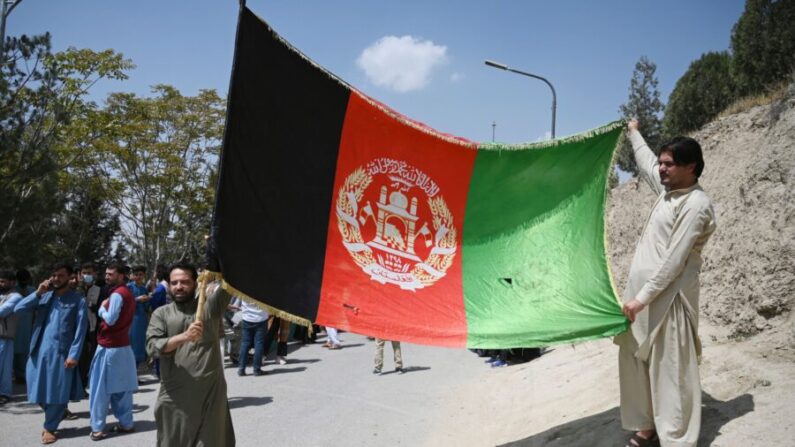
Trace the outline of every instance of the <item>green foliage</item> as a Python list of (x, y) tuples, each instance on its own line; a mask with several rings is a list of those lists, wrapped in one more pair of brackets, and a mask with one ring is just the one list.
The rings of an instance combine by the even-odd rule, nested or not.
[(55, 224), (52, 236), (45, 245), (46, 257), (53, 259), (71, 259), (79, 262), (84, 261), (92, 261), (101, 264), (105, 263), (112, 258), (111, 253), (112, 245), (120, 227), (119, 216), (101, 192), (95, 189), (77, 184), (65, 194), (66, 206), (64, 210), (55, 217)]
[(692, 63), (686, 72), (677, 82), (669, 98), (663, 122), (663, 133), (667, 136), (680, 135), (699, 128), (713, 119), (736, 99), (736, 89), (730, 72), (731, 56), (726, 52), (708, 52)]
[(71, 48), (61, 53), (51, 54), (49, 33), (41, 36), (12, 38), (7, 39), (0, 68), (0, 179), (0, 262), (17, 267), (32, 267), (49, 263), (52, 256), (59, 256), (60, 252), (48, 245), (47, 241), (55, 241), (59, 223), (64, 219), (63, 213), (68, 213), (70, 200), (74, 197), (71, 190), (81, 179), (70, 178), (72, 165), (84, 158), (86, 145), (65, 145), (67, 135), (75, 133), (69, 128), (75, 120), (88, 115), (95, 106), (83, 99), (90, 88), (101, 78), (125, 79), (125, 71), (133, 66), (120, 55), (110, 50), (99, 52)]
[[(664, 106), (660, 98), (660, 93), (658, 87), (658, 81), (655, 75), (656, 65), (643, 55), (636, 64), (633, 73), (629, 89), (629, 94), (627, 102), (618, 108), (623, 117), (627, 119), (634, 118), (638, 120), (640, 129), (650, 147), (655, 148), (660, 143), (662, 126), (660, 116)], [(636, 176), (638, 172), (638, 168), (635, 162), (632, 148), (627, 139), (622, 137), (620, 141), (616, 158), (616, 162), (619, 168)]]
[(795, 67), (795, 0), (747, 0), (745, 11), (732, 30), (731, 45), (733, 57), (731, 70), (741, 96), (759, 93), (768, 87), (787, 79)]
[(144, 98), (128, 93), (109, 94), (106, 107), (93, 120), (95, 126), (103, 129), (93, 141), (94, 149), (100, 159), (96, 171), (114, 205), (121, 212), (123, 241), (130, 251), (132, 261), (146, 264), (152, 271), (157, 263), (168, 263), (181, 259), (199, 259), (204, 247), (204, 235), (208, 231), (212, 211), (217, 164), (223, 129), (225, 103), (214, 90), (203, 90), (196, 96), (184, 96), (174, 87), (159, 84), (153, 88), (153, 97)]

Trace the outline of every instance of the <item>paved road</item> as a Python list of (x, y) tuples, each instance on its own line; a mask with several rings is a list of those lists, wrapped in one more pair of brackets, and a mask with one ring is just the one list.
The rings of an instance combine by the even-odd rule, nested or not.
[[(238, 377), (234, 367), (227, 365), (226, 372), (229, 400), (238, 446), (393, 446), (397, 445), (414, 446), (425, 444), (431, 430), (439, 430), (438, 413), (455, 399), (453, 390), (490, 372), (480, 359), (468, 351), (403, 344), (403, 355), (406, 374), (398, 375), (392, 371), (391, 345), (386, 345), (384, 374), (377, 376), (372, 373), (373, 365), (374, 343), (359, 335), (342, 333), (344, 348), (335, 352), (322, 348), (321, 342), (303, 347), (292, 343), (288, 365), (277, 365), (271, 359), (266, 362), (267, 375)], [(80, 419), (62, 422), (57, 446), (113, 445), (142, 447), (154, 445), (156, 437), (153, 408), (159, 385), (152, 375), (140, 376), (145, 383), (134, 397), (136, 433), (111, 437), (97, 444), (89, 441), (88, 400), (70, 404), (70, 409), (79, 415)], [(25, 402), (24, 387), (16, 386), (14, 400), (0, 408), (0, 446), (23, 446), (38, 445), (44, 416), (39, 408)], [(116, 422), (111, 415), (108, 423)], [(455, 430), (455, 426), (441, 429)]]

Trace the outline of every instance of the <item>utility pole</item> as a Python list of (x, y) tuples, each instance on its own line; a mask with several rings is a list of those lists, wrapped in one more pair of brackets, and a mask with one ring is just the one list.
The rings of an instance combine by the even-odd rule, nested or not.
[(5, 36), (6, 22), (7, 18), (13, 10), (22, 0), (0, 0), (2, 3), (2, 14), (0, 17), (0, 65), (5, 61)]
[(495, 142), (496, 126), (496, 121), (493, 121), (492, 126), (492, 142)]

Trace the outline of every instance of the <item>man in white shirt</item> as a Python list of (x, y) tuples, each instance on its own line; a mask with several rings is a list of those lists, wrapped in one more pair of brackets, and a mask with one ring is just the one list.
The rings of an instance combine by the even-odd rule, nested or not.
[(253, 342), (254, 348), (254, 353), (252, 367), (254, 376), (259, 376), (266, 374), (261, 368), (263, 355), (265, 346), (265, 338), (267, 331), (267, 321), (269, 317), (268, 312), (247, 301), (241, 299), (242, 331), (242, 337), (241, 335), (238, 375), (243, 376), (247, 375), (245, 371), (248, 352)]

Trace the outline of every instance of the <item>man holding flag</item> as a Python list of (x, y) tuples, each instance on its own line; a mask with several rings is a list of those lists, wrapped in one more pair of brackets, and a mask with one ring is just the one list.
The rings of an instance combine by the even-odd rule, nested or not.
[(701, 417), (701, 390), (698, 368), (701, 346), (697, 335), (699, 300), (699, 275), (702, 262), (701, 251), (716, 227), (712, 202), (697, 182), (704, 166), (700, 144), (691, 138), (677, 137), (663, 144), (658, 156), (654, 155), (639, 133), (637, 120), (628, 124), (629, 136), (642, 177), (658, 196), (637, 246), (624, 295), (623, 312), (632, 323), (631, 330), (614, 337), (619, 347), (619, 365), (622, 425), (626, 429), (636, 431), (627, 445), (637, 447), (660, 445), (667, 446), (695, 446), (699, 436)]
[(171, 267), (169, 274), (169, 293), (173, 299), (171, 303), (156, 309), (151, 318), (147, 332), (147, 352), (160, 360), (161, 385), (155, 408), (158, 446), (235, 446), (235, 436), (227, 400), (227, 390), (220, 347), (220, 321), (230, 301), (230, 295), (220, 287), (214, 286), (209, 290), (201, 319), (196, 318), (199, 303), (197, 297), (197, 272), (194, 266), (184, 263), (179, 263)]

